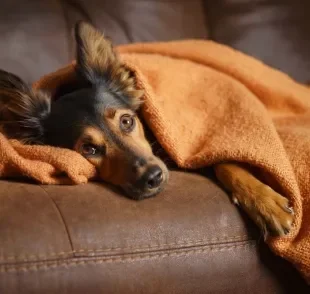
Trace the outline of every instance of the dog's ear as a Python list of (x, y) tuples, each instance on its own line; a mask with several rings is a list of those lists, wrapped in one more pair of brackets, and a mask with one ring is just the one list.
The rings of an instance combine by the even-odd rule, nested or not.
[(33, 90), (17, 76), (11, 73), (1, 70), (0, 71), (0, 129), (7, 137), (16, 139), (29, 144), (42, 143), (43, 133), (44, 135), (43, 120), (47, 117), (50, 112), (50, 108), (51, 98), (42, 92)]
[(88, 23), (81, 21), (76, 24), (75, 29), (75, 35), (77, 46), (76, 55), (77, 53), (77, 69), (79, 73), (93, 85), (98, 86), (104, 84), (114, 91), (126, 94), (130, 101), (126, 101), (131, 107), (136, 108), (141, 104), (141, 99), (143, 95), (143, 91), (137, 89), (133, 75), (133, 73), (122, 64), (115, 51), (110, 40), (105, 37), (101, 32)]

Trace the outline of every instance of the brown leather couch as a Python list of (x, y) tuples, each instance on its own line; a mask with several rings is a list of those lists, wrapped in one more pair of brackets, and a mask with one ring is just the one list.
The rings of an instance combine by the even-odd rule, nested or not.
[[(174, 171), (167, 189), (158, 197), (140, 202), (132, 201), (120, 195), (117, 189), (101, 183), (93, 183), (77, 186), (43, 186), (23, 181), (0, 181), (0, 293), (60, 293), (280, 293), (310, 293), (309, 288), (290, 264), (272, 254), (264, 243), (260, 234), (244, 214), (231, 204), (228, 196), (214, 181), (211, 174)], [(83, 19), (91, 21), (108, 35), (118, 44), (130, 42), (195, 38), (208, 38), (230, 45), (258, 58), (269, 64), (286, 72), (301, 82), (310, 79), (310, 20), (306, 12), (310, 10), (310, 3), (306, 0), (127, 0), (69, 0), (65, 1), (19, 0), (5, 0), (0, 2), (0, 67), (16, 73), (29, 82), (68, 63), (73, 57), (72, 27), (76, 20)]]

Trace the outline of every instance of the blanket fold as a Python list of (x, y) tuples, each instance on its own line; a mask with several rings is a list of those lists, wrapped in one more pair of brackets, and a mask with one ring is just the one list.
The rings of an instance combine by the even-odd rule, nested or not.
[[(310, 167), (310, 90), (279, 71), (275, 70), (252, 58), (225, 46), (209, 41), (188, 40), (173, 42), (136, 44), (121, 46), (117, 48), (124, 63), (135, 72), (139, 86), (145, 90), (145, 103), (142, 109), (144, 119), (164, 149), (179, 166), (189, 169), (195, 169), (226, 161), (247, 163), (259, 177), (281, 194), (289, 198), (295, 211), (295, 220), (292, 231), (284, 238), (270, 238), (268, 242), (273, 251), (293, 263), (310, 284)], [(82, 183), (95, 176), (95, 171), (89, 163), (73, 151), (41, 146), (25, 146), (0, 136), (0, 176), (23, 174), (45, 183)], [(37, 88), (51, 90), (53, 94), (59, 87), (67, 83), (75, 83), (74, 63), (45, 77), (33, 85)]]

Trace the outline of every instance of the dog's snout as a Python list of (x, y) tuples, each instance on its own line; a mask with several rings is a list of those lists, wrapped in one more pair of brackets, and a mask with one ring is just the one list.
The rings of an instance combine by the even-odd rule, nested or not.
[(145, 176), (147, 188), (150, 189), (154, 189), (159, 187), (163, 180), (163, 173), (162, 169), (158, 166), (152, 166), (146, 173), (146, 178)]
[(135, 199), (139, 200), (149, 198), (154, 196), (158, 194), (162, 190), (168, 179), (168, 172), (165, 165), (161, 165), (161, 162), (157, 163), (152, 163), (156, 160), (150, 160), (145, 163), (142, 168), (139, 168), (139, 172), (133, 173), (133, 179), (128, 185), (124, 187), (128, 195)]

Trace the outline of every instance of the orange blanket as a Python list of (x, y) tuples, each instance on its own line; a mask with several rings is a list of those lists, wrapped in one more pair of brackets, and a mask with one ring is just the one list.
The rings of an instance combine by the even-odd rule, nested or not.
[[(119, 47), (123, 61), (136, 72), (140, 87), (146, 89), (145, 102), (142, 113), (147, 123), (163, 147), (180, 167), (194, 169), (229, 160), (247, 163), (255, 167), (268, 184), (291, 200), (296, 216), (293, 229), (289, 235), (281, 238), (271, 238), (267, 241), (274, 252), (293, 263), (310, 284), (310, 169), (308, 165), (310, 157), (310, 90), (304, 86), (297, 83), (284, 74), (270, 68), (256, 60), (224, 46), (208, 41), (181, 41), (166, 43), (135, 44)], [(9, 142), (1, 135), (0, 140), (0, 172), (3, 176), (21, 173), (34, 178), (43, 183), (61, 183), (70, 179), (75, 183), (84, 182), (95, 175), (94, 169), (81, 157), (71, 151), (48, 147), (23, 146), (16, 142)], [(34, 87), (53, 89), (58, 85), (74, 78), (73, 65), (69, 66), (42, 79)]]

